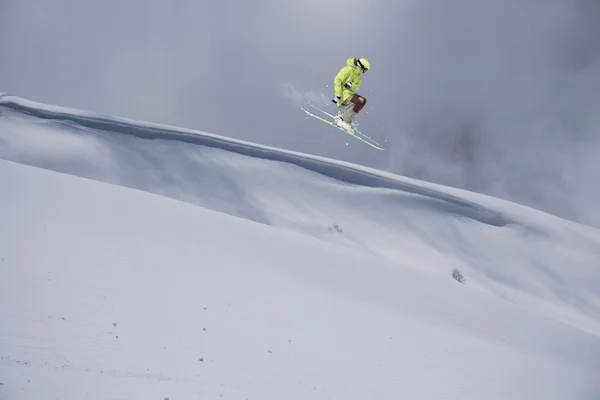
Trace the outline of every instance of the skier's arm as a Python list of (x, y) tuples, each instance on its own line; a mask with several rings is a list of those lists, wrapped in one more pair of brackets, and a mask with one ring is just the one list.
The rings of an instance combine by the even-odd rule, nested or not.
[(350, 75), (350, 71), (348, 67), (343, 67), (338, 73), (334, 79), (334, 93), (336, 97), (341, 97), (343, 93), (343, 87), (345, 83), (349, 81)]

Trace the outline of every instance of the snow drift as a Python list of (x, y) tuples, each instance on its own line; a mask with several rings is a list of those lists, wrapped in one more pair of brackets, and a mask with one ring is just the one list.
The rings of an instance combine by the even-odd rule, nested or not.
[[(8, 377), (1, 389), (15, 398), (23, 390), (32, 398), (49, 390), (65, 398), (102, 397), (149, 398), (159, 392), (170, 398), (401, 398), (594, 398), (600, 361), (600, 231), (535, 210), (486, 196), (414, 180), (342, 162), (257, 145), (215, 135), (40, 104), (4, 94), (0, 98), (0, 159), (1, 211), (1, 343), (0, 375)], [(456, 267), (467, 277), (463, 286), (449, 276)], [(43, 377), (52, 370), (52, 380)]]

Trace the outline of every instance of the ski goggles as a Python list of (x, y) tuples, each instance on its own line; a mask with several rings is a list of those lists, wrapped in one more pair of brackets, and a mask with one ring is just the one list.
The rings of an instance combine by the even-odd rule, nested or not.
[(360, 67), (363, 73), (366, 73), (368, 70), (368, 68), (364, 68), (366, 67), (361, 63), (360, 59), (357, 59), (356, 61), (358, 66)]

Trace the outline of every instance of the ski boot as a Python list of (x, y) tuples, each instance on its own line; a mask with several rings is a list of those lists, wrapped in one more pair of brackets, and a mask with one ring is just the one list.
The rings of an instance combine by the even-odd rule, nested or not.
[(354, 130), (352, 125), (342, 119), (342, 113), (338, 111), (338, 115), (334, 118), (334, 123), (349, 133), (354, 134)]

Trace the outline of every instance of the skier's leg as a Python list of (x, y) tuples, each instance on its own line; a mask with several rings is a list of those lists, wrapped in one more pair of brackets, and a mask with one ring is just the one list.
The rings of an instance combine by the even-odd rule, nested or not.
[(348, 123), (352, 123), (357, 114), (362, 110), (367, 101), (366, 98), (357, 94), (355, 94), (348, 99), (341, 105), (348, 106), (342, 115), (342, 119)]

